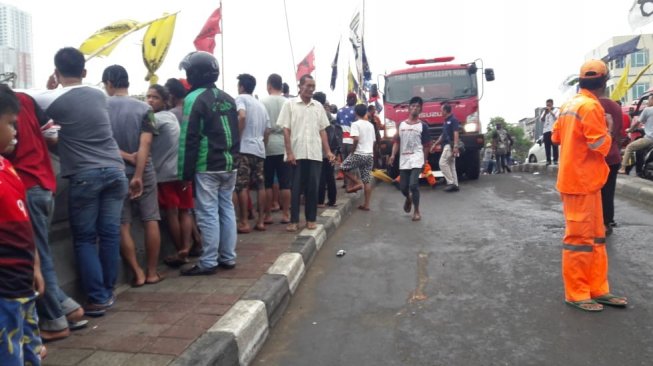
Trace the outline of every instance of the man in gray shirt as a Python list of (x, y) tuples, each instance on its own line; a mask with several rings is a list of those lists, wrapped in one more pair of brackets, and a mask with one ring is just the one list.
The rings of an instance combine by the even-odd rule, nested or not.
[(290, 189), (291, 167), (284, 160), (284, 155), (285, 151), (283, 129), (277, 123), (278, 116), (284, 104), (287, 100), (282, 93), (282, 78), (277, 74), (272, 74), (268, 77), (267, 84), (267, 90), (269, 95), (261, 100), (268, 113), (270, 119), (271, 129), (269, 137), (266, 146), (266, 156), (264, 164), (264, 171), (266, 194), (268, 199), (268, 203), (265, 210), (265, 216), (264, 220), (265, 224), (273, 224), (271, 213), (273, 207), (278, 203), (274, 201), (274, 192), (273, 188), (276, 176), (278, 182), (279, 194), (279, 204), (282, 215), (281, 224), (288, 224), (290, 221)]
[[(134, 275), (132, 286), (139, 287), (145, 284), (157, 283), (162, 279), (157, 272), (157, 266), (160, 249), (160, 235), (158, 223), (160, 219), (157, 197), (156, 177), (150, 156), (150, 152), (153, 136), (156, 132), (154, 115), (150, 105), (130, 97), (128, 92), (129, 78), (126, 70), (121, 65), (112, 65), (105, 69), (102, 76), (102, 81), (109, 96), (108, 107), (109, 115), (114, 137), (120, 149), (120, 153), (126, 164), (126, 174), (130, 181), (130, 194), (125, 199), (121, 220), (121, 254), (132, 270)], [(147, 260), (146, 272), (141, 268), (137, 260), (134, 242), (131, 233), (132, 209), (137, 207), (144, 229)]]
[(653, 95), (648, 98), (648, 105), (639, 116), (637, 123), (644, 125), (644, 129), (645, 135), (641, 138), (631, 142), (626, 148), (621, 163), (621, 167), (618, 172), (620, 174), (626, 174), (626, 166), (628, 163), (630, 155), (638, 151), (649, 149), (653, 144)]
[(250, 74), (240, 74), (238, 78), (238, 85), (239, 95), (236, 99), (236, 108), (238, 112), (239, 127), (241, 139), (240, 146), (240, 163), (237, 174), (236, 191), (240, 217), (237, 229), (239, 233), (248, 233), (252, 231), (248, 221), (248, 203), (250, 199), (249, 192), (250, 187), (258, 190), (257, 204), (259, 213), (255, 229), (261, 231), (265, 231), (264, 213), (267, 202), (264, 184), (264, 172), (265, 146), (270, 130), (270, 122), (268, 114), (263, 104), (252, 96), (257, 80)]
[[(107, 99), (105, 93), (98, 88), (82, 85), (82, 80), (86, 75), (84, 55), (75, 48), (68, 47), (59, 50), (55, 56), (55, 72), (48, 81), (48, 92), (33, 94), (34, 98), (47, 115), (60, 125), (58, 149), (61, 163), (61, 176), (69, 180), (69, 220), (82, 287), (88, 299), (85, 309), (86, 315), (101, 316), (116, 302), (113, 290), (117, 277), (119, 265), (119, 220), (124, 198), (127, 194), (127, 181), (124, 171), (124, 165), (117, 145), (113, 137), (107, 109)], [(57, 89), (60, 83), (63, 87)]]

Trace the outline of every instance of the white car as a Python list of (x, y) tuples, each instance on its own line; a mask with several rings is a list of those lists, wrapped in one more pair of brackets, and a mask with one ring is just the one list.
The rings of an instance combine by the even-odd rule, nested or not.
[(541, 137), (536, 140), (534, 145), (529, 149), (527, 157), (525, 163), (532, 163), (545, 162), (546, 160), (545, 148)]

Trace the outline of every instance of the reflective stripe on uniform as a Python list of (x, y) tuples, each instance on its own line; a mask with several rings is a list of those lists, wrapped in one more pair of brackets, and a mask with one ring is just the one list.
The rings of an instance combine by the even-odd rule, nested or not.
[(557, 118), (560, 118), (564, 116), (572, 116), (576, 119), (579, 120), (581, 119), (579, 115), (575, 112), (571, 111), (566, 111), (562, 113), (561, 113), (559, 117)]
[(563, 244), (563, 249), (566, 250), (580, 252), (592, 252), (593, 250), (592, 246), (586, 245), (577, 245)]
[(595, 150), (601, 146), (604, 142), (605, 140), (605, 136), (600, 137), (595, 143), (589, 143), (587, 144), (590, 149)]
[(606, 242), (606, 238), (604, 237), (600, 237), (602, 238), (595, 238), (594, 241), (595, 244), (605, 244)]

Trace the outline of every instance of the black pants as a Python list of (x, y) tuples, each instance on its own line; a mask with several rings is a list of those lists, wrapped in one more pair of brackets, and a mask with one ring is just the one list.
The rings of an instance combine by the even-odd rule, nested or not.
[(336, 197), (337, 191), (335, 178), (334, 171), (334, 167), (327, 159), (323, 159), (319, 185), (318, 198), (318, 203), (323, 205), (325, 201), (325, 197), (328, 192), (328, 204), (332, 206), (336, 204)]
[(295, 161), (298, 163), (292, 169), (291, 202), (291, 223), (299, 223), (300, 198), (303, 193), (305, 200), (305, 215), (307, 222), (316, 222), (317, 210), (318, 189), (322, 165), (322, 161), (317, 161), (305, 159)]
[(400, 170), (400, 189), (402, 193), (405, 197), (409, 197), (409, 193), (412, 193), (412, 201), (414, 206), (417, 211), (419, 207), (420, 194), (419, 189), (419, 176), (422, 170), (418, 168), (412, 169)]
[(617, 173), (620, 168), (620, 164), (609, 165), (610, 171), (607, 180), (601, 190), (603, 211), (603, 216), (604, 224), (607, 225), (614, 221), (614, 199), (615, 191), (616, 187)]
[(553, 132), (545, 132), (543, 135), (543, 141), (545, 146), (545, 150), (546, 158), (547, 163), (551, 163), (551, 155), (553, 155), (553, 162), (557, 164), (558, 158), (558, 146), (553, 144), (551, 139), (552, 133)]

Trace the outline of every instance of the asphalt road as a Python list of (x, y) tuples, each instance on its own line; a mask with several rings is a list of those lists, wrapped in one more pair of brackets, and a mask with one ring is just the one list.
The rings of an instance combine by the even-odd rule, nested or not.
[[(272, 331), (266, 344), (252, 365), (357, 365), (653, 365), (653, 242), (652, 238), (653, 210), (639, 203), (616, 198), (616, 219), (620, 224), (608, 241), (612, 293), (628, 295), (631, 306), (625, 310), (610, 308), (596, 314), (581, 312), (564, 304), (560, 268), (563, 221), (560, 202), (551, 178), (523, 173), (483, 176), (478, 181), (462, 183), (459, 193), (447, 193), (422, 187), (422, 221), (415, 223), (402, 210), (403, 199), (399, 192), (387, 184), (379, 184), (372, 197), (372, 212), (354, 212), (325, 245), (310, 268), (282, 319)], [(335, 257), (338, 249), (347, 250), (345, 257)]]

